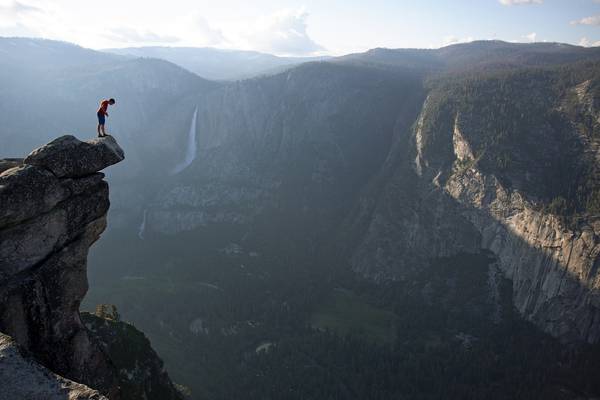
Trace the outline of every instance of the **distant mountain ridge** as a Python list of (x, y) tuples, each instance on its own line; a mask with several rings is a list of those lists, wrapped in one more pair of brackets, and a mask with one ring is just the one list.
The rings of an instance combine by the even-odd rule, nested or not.
[(583, 47), (560, 43), (513, 43), (496, 40), (485, 40), (451, 45), (436, 49), (401, 49), (375, 48), (362, 53), (351, 54), (336, 58), (335, 62), (352, 63), (359, 63), (392, 67), (419, 68), (428, 73), (452, 73), (476, 69), (501, 69), (510, 67), (539, 66), (546, 66), (584, 61), (600, 60), (600, 47)]
[(113, 49), (105, 49), (104, 52), (127, 56), (163, 59), (180, 66), (206, 79), (215, 80), (237, 80), (267, 74), (273, 74), (306, 62), (327, 60), (331, 57), (280, 57), (270, 54), (253, 51), (233, 50), (204, 47), (136, 47)]

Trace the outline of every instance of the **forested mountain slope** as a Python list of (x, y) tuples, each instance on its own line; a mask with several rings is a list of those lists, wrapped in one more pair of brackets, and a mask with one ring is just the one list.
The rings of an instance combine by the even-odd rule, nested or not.
[[(148, 334), (175, 380), (191, 387), (194, 398), (382, 398), (530, 398), (542, 395), (573, 398), (597, 395), (597, 345), (599, 334), (597, 219), (598, 50), (552, 43), (527, 45), (498, 42), (477, 42), (433, 50), (400, 50), (378, 49), (325, 62), (307, 63), (278, 74), (226, 84), (206, 82), (170, 64), (151, 60), (125, 61), (134, 67), (163, 65), (162, 73), (142, 82), (156, 83), (156, 91), (132, 91), (138, 123), (123, 139), (136, 156), (132, 163), (115, 168), (109, 231), (92, 253), (88, 307), (110, 296), (125, 316)], [(118, 103), (108, 125), (120, 128), (129, 114)], [(161, 99), (159, 110), (147, 115), (141, 105), (155, 104)], [(136, 88), (134, 78), (122, 82)]]

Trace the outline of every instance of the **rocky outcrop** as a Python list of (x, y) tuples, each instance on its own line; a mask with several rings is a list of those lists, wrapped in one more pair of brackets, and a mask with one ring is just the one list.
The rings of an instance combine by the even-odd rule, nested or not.
[(82, 142), (72, 136), (67, 135), (59, 138), (33, 151), (23, 162), (27, 165), (39, 166), (52, 172), (56, 177), (61, 178), (67, 177), (74, 178), (86, 176), (124, 160), (124, 153), (115, 140), (110, 136), (103, 138), (94, 139), (87, 142)]
[(109, 400), (97, 391), (83, 385), (71, 381), (51, 372), (46, 368), (40, 365), (34, 358), (27, 354), (8, 336), (0, 334), (0, 400), (31, 399), (58, 400)]
[[(0, 355), (3, 398), (34, 398), (105, 399), (101, 393), (113, 400), (121, 398), (131, 399), (148, 398), (142, 389), (137, 392), (130, 388), (145, 388), (148, 378), (136, 376), (128, 384), (128, 391), (122, 391), (120, 372), (96, 334), (91, 334), (81, 321), (79, 306), (88, 289), (86, 265), (88, 250), (106, 228), (106, 218), (109, 207), (108, 186), (99, 171), (124, 159), (124, 154), (114, 138), (108, 137), (82, 142), (72, 136), (63, 136), (36, 150), (23, 160), (10, 160), (0, 162), (4, 170), (0, 175), (0, 333)], [(165, 371), (153, 372), (149, 377), (159, 376), (167, 389), (156, 393), (171, 393), (165, 399), (178, 397)], [(145, 341), (147, 354), (137, 354), (128, 362), (139, 363), (142, 356), (160, 365), (160, 360)], [(123, 339), (123, 348), (132, 345)]]
[(123, 154), (112, 136), (83, 143), (71, 136), (64, 136), (35, 151), (23, 161), (23, 165), (9, 169), (0, 174), (0, 331), (10, 336), (44, 366), (55, 373), (98, 390), (114, 399), (118, 393), (118, 381), (112, 362), (88, 333), (79, 318), (79, 305), (88, 289), (86, 266), (88, 248), (95, 242), (106, 227), (106, 215), (109, 207), (108, 186), (99, 170), (124, 158)]

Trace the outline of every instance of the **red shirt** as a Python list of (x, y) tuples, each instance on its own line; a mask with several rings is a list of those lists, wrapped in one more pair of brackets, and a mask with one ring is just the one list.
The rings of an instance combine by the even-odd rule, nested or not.
[(109, 100), (103, 100), (102, 102), (101, 100), (100, 106), (97, 112), (102, 115), (108, 115), (107, 110), (107, 109), (109, 105)]

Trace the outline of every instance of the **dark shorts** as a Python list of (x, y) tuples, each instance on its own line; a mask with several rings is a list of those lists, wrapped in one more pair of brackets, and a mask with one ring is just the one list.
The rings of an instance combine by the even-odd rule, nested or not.
[(104, 125), (105, 123), (105, 116), (103, 114), (99, 113), (97, 113), (98, 121), (100, 125)]

